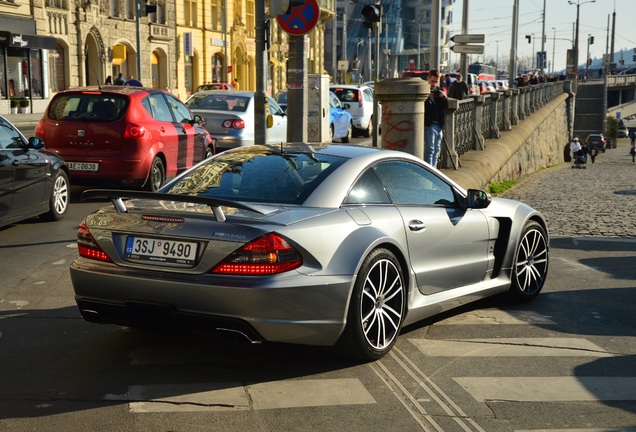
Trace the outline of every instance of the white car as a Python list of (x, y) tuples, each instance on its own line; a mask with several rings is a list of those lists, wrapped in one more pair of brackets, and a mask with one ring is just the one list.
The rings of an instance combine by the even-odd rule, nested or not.
[[(353, 125), (356, 133), (360, 133), (366, 137), (371, 136), (373, 131), (373, 91), (370, 87), (363, 85), (359, 86), (355, 85), (333, 85), (329, 88), (338, 98), (344, 104), (350, 105), (347, 111), (351, 114), (353, 121)], [(378, 113), (381, 113), (381, 107), (378, 107)], [(378, 115), (378, 126), (381, 119)]]

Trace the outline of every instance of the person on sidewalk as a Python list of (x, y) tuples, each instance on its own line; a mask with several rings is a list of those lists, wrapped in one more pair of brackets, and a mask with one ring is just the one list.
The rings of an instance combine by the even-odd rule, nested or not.
[(448, 106), (448, 100), (446, 95), (439, 87), (440, 74), (439, 70), (431, 69), (428, 75), (427, 81), (430, 87), (430, 92), (425, 104), (425, 143), (424, 160), (436, 168), (441, 148), (441, 141), (443, 137), (444, 113)]
[(633, 163), (636, 162), (636, 141), (632, 139), (631, 144), (630, 150), (630, 154), (632, 157), (632, 161)]
[(456, 73), (456, 79), (451, 85), (448, 94), (449, 97), (460, 100), (464, 99), (468, 94), (468, 88), (467, 84), (463, 81), (460, 73)]
[(582, 151), (582, 147), (578, 138), (576, 136), (570, 144), (571, 162), (572, 167), (575, 167), (576, 165), (575, 159), (577, 154)]

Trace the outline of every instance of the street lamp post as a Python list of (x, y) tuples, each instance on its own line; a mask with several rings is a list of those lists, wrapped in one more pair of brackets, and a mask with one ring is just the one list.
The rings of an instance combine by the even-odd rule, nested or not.
[(553, 41), (552, 60), (552, 72), (554, 75), (555, 69), (555, 49), (556, 31), (556, 27), (552, 27), (553, 31)]
[(577, 9), (576, 22), (575, 38), (574, 55), (575, 78), (574, 85), (574, 91), (576, 91), (578, 87), (578, 78), (579, 54), (578, 56), (579, 48), (579, 24), (580, 10), (580, 6), (587, 3), (593, 3), (597, 0), (589, 0), (581, 2), (580, 0), (568, 0), (569, 5), (576, 5)]

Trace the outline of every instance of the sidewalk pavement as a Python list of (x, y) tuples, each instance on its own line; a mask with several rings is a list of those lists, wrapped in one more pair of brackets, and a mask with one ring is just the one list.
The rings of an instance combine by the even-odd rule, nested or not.
[(565, 163), (539, 171), (524, 178), (513, 188), (504, 193), (503, 197), (521, 201), (542, 212), (546, 217), (551, 236), (586, 237), (608, 237), (636, 239), (636, 165), (629, 154), (630, 142), (629, 138), (620, 138), (615, 149), (607, 149), (605, 153), (599, 153), (594, 164), (588, 159), (586, 169), (572, 169), (570, 163)]
[(3, 116), (13, 124), (20, 129), (23, 128), (27, 128), (32, 126), (34, 128), (42, 117), (44, 113), (30, 113), (28, 114), (3, 114)]

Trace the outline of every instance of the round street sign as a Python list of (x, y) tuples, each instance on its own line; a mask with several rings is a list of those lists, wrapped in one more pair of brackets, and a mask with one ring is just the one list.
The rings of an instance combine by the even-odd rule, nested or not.
[(298, 36), (308, 34), (316, 25), (320, 16), (320, 10), (316, 0), (307, 0), (305, 3), (299, 6), (292, 7), (291, 13), (286, 15), (278, 15), (277, 20), (282, 29), (288, 33), (288, 34)]

